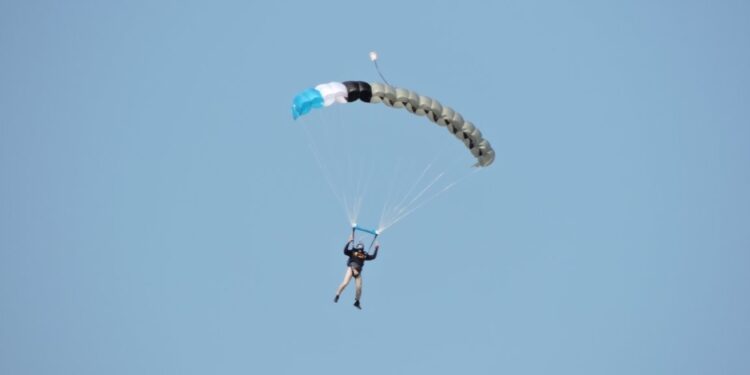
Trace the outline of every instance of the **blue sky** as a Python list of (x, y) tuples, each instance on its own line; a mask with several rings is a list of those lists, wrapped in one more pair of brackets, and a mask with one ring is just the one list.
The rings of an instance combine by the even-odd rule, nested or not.
[[(639, 1), (625, 2), (465, 1), (442, 4), (427, 2), (161, 2), (1, 2), (0, 7), (0, 374), (246, 374), (250, 373), (529, 374), (745, 374), (750, 372), (750, 280), (746, 269), (750, 262), (750, 47), (749, 5), (741, 1)], [(362, 312), (351, 307), (351, 288), (338, 305), (330, 301), (345, 269), (341, 248), (348, 234), (346, 218), (313, 160), (301, 123), (292, 121), (289, 107), (294, 94), (319, 82), (379, 79), (366, 55), (377, 49), (387, 79), (450, 104), (479, 126), (497, 151), (497, 160), (387, 231), (379, 258), (366, 266)], [(352, 103), (345, 121), (385, 120), (423, 125), (424, 145), (464, 156), (462, 147), (421, 119), (385, 108)], [(354, 141), (343, 137), (328, 139), (346, 150), (376, 141), (364, 136)], [(376, 139), (401, 150), (410, 140), (382, 137)], [(386, 153), (387, 158), (412, 158), (417, 150)]]

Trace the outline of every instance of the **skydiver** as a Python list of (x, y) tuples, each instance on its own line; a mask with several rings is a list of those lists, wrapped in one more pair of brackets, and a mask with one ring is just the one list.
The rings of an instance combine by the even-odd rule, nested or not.
[(373, 260), (376, 258), (380, 245), (376, 243), (374, 254), (369, 254), (364, 250), (365, 246), (363, 242), (359, 242), (353, 247), (354, 238), (352, 234), (344, 248), (344, 255), (348, 256), (347, 265), (347, 269), (343, 281), (338, 288), (333, 302), (338, 302), (340, 295), (354, 276), (356, 289), (355, 294), (355, 301), (354, 306), (359, 309), (361, 309), (360, 300), (362, 289), (362, 278), (361, 274), (365, 261)]

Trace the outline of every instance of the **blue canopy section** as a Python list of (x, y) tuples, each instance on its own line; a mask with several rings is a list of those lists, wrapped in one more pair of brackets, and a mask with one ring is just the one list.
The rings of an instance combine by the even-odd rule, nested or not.
[(309, 88), (294, 97), (292, 108), (292, 115), (295, 120), (299, 117), (310, 112), (314, 108), (322, 108), (324, 105), (324, 100), (320, 92), (313, 88)]

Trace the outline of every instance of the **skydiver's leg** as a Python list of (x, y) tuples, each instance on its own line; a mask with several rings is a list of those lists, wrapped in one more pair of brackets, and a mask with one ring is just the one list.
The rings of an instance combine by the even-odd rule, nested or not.
[(362, 283), (363, 285), (362, 276), (360, 275), (355, 278), (355, 285), (356, 289), (355, 296), (356, 301), (359, 301), (362, 293)]
[(351, 267), (347, 267), (347, 271), (346, 272), (343, 280), (339, 287), (338, 287), (335, 299), (335, 302), (337, 302), (340, 295), (346, 287), (350, 281), (352, 277), (352, 269)]
[(362, 289), (362, 278), (361, 273), (359, 276), (355, 277), (355, 284), (356, 288), (355, 295), (355, 301), (354, 305), (357, 309), (361, 309), (360, 300)]

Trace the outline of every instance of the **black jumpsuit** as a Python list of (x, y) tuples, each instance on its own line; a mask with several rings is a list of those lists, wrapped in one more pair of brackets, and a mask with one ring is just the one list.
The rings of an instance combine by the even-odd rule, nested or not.
[(376, 247), (374, 254), (369, 254), (363, 250), (358, 251), (351, 247), (353, 241), (348, 241), (344, 248), (344, 254), (350, 258), (347, 261), (347, 266), (351, 267), (355, 269), (360, 273), (364, 266), (364, 262), (376, 259), (379, 247)]

